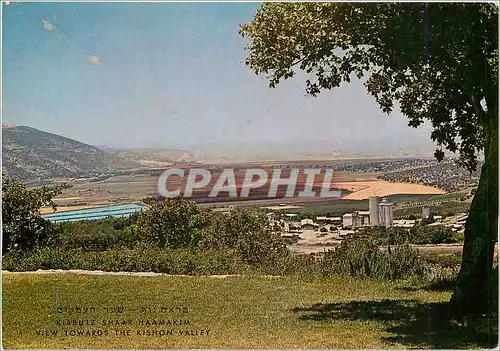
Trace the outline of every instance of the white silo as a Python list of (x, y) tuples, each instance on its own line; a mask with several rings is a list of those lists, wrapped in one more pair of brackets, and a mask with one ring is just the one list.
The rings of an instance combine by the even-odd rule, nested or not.
[(381, 225), (387, 227), (392, 227), (393, 223), (393, 204), (386, 201), (385, 197), (379, 205), (379, 225)]
[(378, 226), (379, 224), (379, 208), (378, 206), (380, 202), (380, 198), (376, 196), (372, 196), (374, 197), (369, 197), (369, 210), (370, 216), (369, 214), (370, 221), (370, 225), (373, 226)]

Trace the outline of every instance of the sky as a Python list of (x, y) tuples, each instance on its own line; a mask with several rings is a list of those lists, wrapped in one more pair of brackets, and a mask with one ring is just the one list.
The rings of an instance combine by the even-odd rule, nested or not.
[(164, 147), (185, 148), (214, 144), (247, 145), (271, 143), (295, 143), (305, 145), (339, 145), (354, 144), (367, 149), (372, 143), (393, 144), (404, 147), (432, 147), (429, 126), (414, 129), (407, 126), (407, 119), (397, 111), (390, 115), (382, 113), (372, 97), (368, 95), (361, 82), (357, 80), (315, 98), (305, 95), (304, 81), (296, 78), (281, 83), (276, 89), (270, 89), (265, 77), (257, 75), (245, 65), (245, 40), (237, 32), (239, 24), (250, 22), (260, 3), (11, 3), (3, 8), (3, 52), (2, 56), (3, 96), (2, 113), (3, 123), (29, 126), (68, 137), (94, 145), (121, 148), (144, 147)]

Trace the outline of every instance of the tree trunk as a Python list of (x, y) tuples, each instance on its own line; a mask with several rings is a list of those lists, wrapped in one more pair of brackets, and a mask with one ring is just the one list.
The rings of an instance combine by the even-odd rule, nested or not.
[[(498, 126), (496, 122), (490, 124), (487, 132), (488, 140), (485, 150), (485, 162), (483, 166), (477, 191), (471, 205), (465, 228), (465, 237), (461, 267), (457, 280), (457, 284), (451, 300), (452, 310), (456, 317), (462, 317), (468, 314), (477, 314), (496, 313), (493, 294), (494, 289), (493, 284), (497, 284), (498, 280), (493, 279), (493, 260), (495, 244), (497, 240), (498, 216)], [(492, 120), (497, 121), (496, 116), (489, 116)]]

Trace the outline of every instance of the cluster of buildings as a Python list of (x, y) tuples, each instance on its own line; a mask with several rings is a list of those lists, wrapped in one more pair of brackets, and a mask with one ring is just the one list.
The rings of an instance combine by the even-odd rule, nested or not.
[[(369, 211), (356, 211), (351, 213), (347, 213), (340, 217), (317, 216), (314, 220), (308, 218), (300, 220), (298, 214), (289, 213), (280, 215), (274, 212), (268, 214), (269, 220), (275, 223), (279, 223), (280, 231), (291, 234), (298, 233), (308, 230), (336, 233), (341, 236), (354, 233), (359, 229), (366, 227), (383, 226), (387, 228), (392, 227), (406, 228), (409, 229), (415, 226), (420, 221), (417, 219), (393, 219), (393, 206), (386, 199), (382, 199), (375, 197), (369, 199)], [(422, 218), (425, 219), (432, 217), (433, 222), (426, 225), (433, 226), (440, 226), (448, 228), (455, 232), (463, 233), (468, 214), (464, 213), (445, 218), (438, 215), (431, 216), (429, 207), (422, 207)]]
[(299, 221), (299, 215), (294, 213), (286, 213), (280, 216), (273, 212), (268, 213), (268, 219), (271, 221), (276, 221), (280, 219), (286, 219), (280, 221), (285, 232), (298, 232), (304, 230), (346, 231), (353, 232), (357, 229), (364, 227), (381, 226), (389, 227), (396, 226), (411, 226), (415, 225), (415, 221), (412, 223), (401, 223), (393, 220), (393, 204), (388, 202), (385, 198), (381, 199), (378, 197), (371, 197), (369, 200), (369, 211), (357, 211), (350, 213), (346, 213), (340, 217), (317, 216), (315, 220), (307, 218)]
[(342, 216), (342, 224), (344, 228), (357, 228), (369, 226), (376, 226), (393, 227), (393, 204), (388, 202), (384, 197), (381, 202), (379, 197), (369, 197), (369, 211), (357, 211), (353, 213), (347, 213)]
[(469, 214), (463, 213), (461, 214), (443, 219), (442, 216), (433, 216), (434, 222), (427, 225), (430, 226), (442, 226), (450, 229), (454, 232), (463, 233), (465, 229), (465, 225)]

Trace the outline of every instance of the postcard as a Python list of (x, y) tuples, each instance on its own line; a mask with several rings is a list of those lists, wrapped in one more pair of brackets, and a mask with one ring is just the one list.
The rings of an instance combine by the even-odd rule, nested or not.
[(426, 349), (495, 348), (498, 342), (498, 3), (418, 2), (31, 2), (2, 1), (2, 348), (9, 349)]

